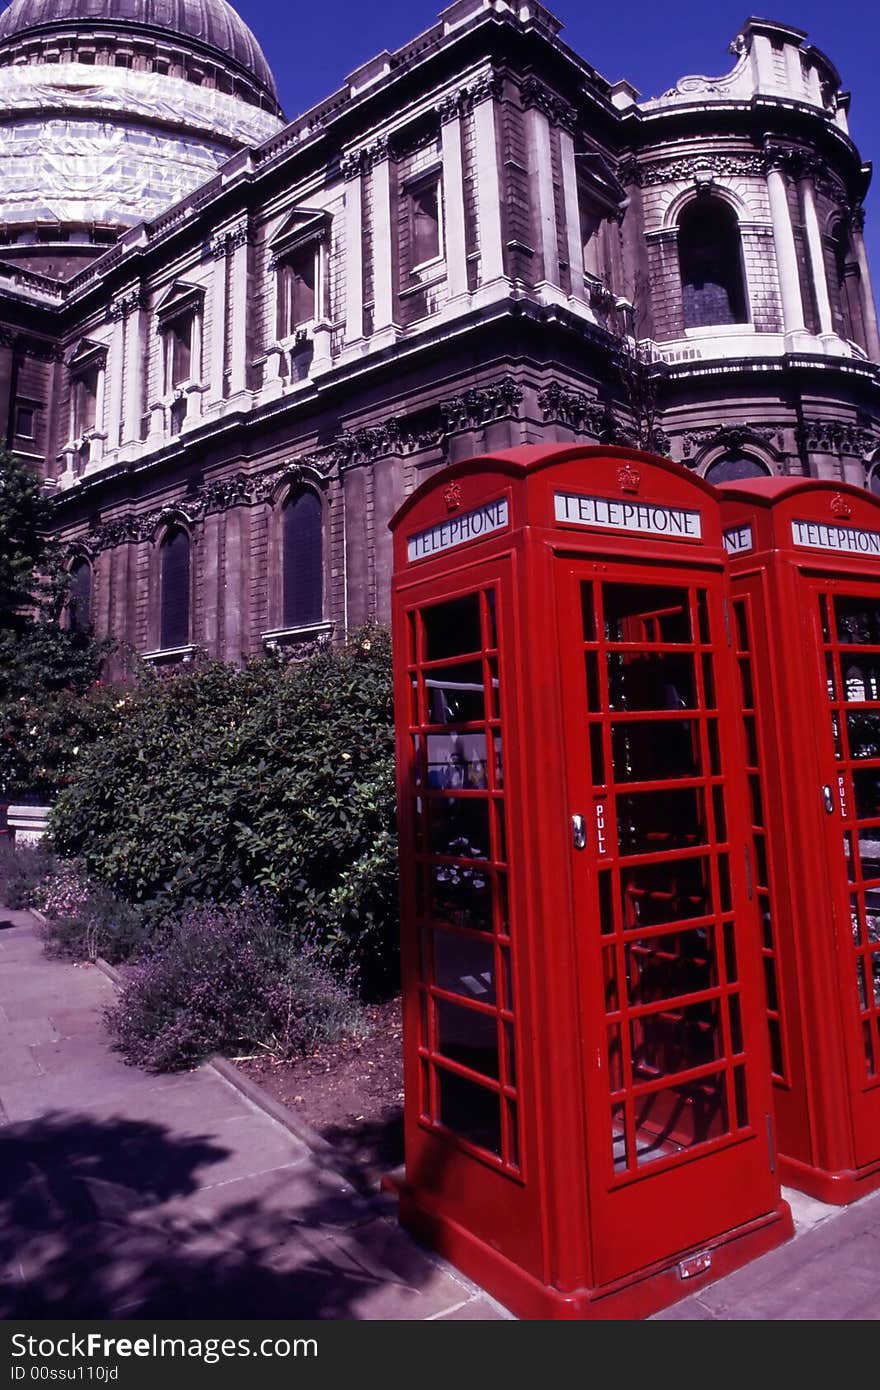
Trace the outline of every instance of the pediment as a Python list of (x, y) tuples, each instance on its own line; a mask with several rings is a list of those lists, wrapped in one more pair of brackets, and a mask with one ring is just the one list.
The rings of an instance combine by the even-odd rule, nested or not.
[(307, 243), (324, 239), (329, 234), (331, 219), (328, 211), (303, 207), (294, 210), (284, 221), (269, 242), (273, 259), (277, 260)]
[(160, 321), (169, 319), (181, 313), (201, 307), (206, 293), (203, 286), (186, 281), (179, 280), (172, 283), (156, 303), (155, 312)]
[(105, 344), (83, 337), (65, 354), (64, 362), (67, 367), (74, 371), (87, 369), (92, 366), (100, 365), (105, 361), (107, 354), (107, 348)]

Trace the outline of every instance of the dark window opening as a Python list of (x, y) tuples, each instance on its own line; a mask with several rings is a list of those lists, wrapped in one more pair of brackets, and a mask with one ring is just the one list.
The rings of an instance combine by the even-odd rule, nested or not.
[(36, 412), (33, 406), (17, 405), (15, 413), (15, 434), (18, 439), (34, 440), (36, 433)]
[(170, 321), (167, 328), (166, 356), (168, 381), (167, 386), (174, 388), (191, 380), (192, 372), (192, 354), (194, 319), (194, 314), (184, 314)]
[(861, 275), (850, 230), (844, 221), (837, 221), (828, 240), (830, 253), (829, 286), (833, 319), (836, 331), (844, 338), (865, 347), (865, 333), (862, 309)]
[(79, 437), (89, 430), (94, 429), (96, 423), (99, 374), (99, 367), (95, 365), (80, 372), (72, 380), (72, 397), (73, 411), (72, 430), (74, 438)]
[(705, 473), (706, 480), (712, 483), (722, 483), (756, 477), (768, 477), (768, 470), (755, 460), (745, 455), (732, 453), (728, 453), (712, 463)]
[(69, 627), (73, 630), (79, 632), (87, 631), (91, 625), (91, 597), (92, 575), (91, 566), (87, 560), (81, 559), (74, 562), (70, 572), (70, 584), (68, 602)]
[(437, 180), (412, 192), (410, 196), (412, 231), (412, 265), (416, 267), (424, 263), (438, 258), (441, 253), (440, 218), (440, 186)]
[(160, 646), (165, 650), (187, 645), (190, 637), (190, 537), (182, 527), (174, 527), (167, 532), (161, 547), (161, 591)]
[(876, 466), (872, 470), (869, 477), (868, 484), (869, 491), (876, 496), (880, 496), (880, 467)]
[(748, 322), (739, 229), (734, 211), (718, 199), (702, 196), (689, 203), (682, 212), (679, 222), (678, 243), (685, 329)]
[(313, 244), (300, 249), (278, 266), (277, 335), (280, 340), (293, 336), (297, 328), (313, 321), (316, 316), (317, 257), (317, 246)]
[(321, 621), (323, 600), (322, 567), (322, 508), (318, 497), (313, 491), (304, 491), (286, 503), (282, 516), (283, 546), (283, 626), (298, 627)]

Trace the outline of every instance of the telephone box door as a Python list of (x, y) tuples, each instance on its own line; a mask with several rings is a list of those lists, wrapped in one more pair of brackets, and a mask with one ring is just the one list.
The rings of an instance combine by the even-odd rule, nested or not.
[(745, 795), (740, 789), (743, 762), (730, 661), (730, 624), (722, 578), (712, 571), (586, 563), (574, 563), (566, 579), (562, 639), (571, 850), (581, 964), (591, 1219), (598, 1282), (609, 1282), (699, 1242), (710, 1208), (729, 1228), (749, 1219), (772, 1166), (768, 1072), (759, 980), (756, 912), (749, 900)]
[(844, 1022), (850, 1065), (856, 1165), (876, 1163), (880, 1138), (880, 819), (880, 584), (810, 581), (809, 634), (821, 655), (816, 681), (821, 714), (817, 721), (821, 784), (827, 840), (825, 855), (831, 883)]

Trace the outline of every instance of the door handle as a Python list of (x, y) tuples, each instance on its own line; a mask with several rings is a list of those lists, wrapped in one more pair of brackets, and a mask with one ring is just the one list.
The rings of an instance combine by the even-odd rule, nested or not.
[(826, 813), (833, 814), (834, 810), (834, 801), (832, 793), (832, 789), (830, 785), (824, 784), (822, 788), (823, 805)]
[(585, 818), (579, 814), (573, 814), (571, 818), (572, 828), (572, 841), (574, 849), (579, 851), (584, 849), (586, 844), (586, 825)]

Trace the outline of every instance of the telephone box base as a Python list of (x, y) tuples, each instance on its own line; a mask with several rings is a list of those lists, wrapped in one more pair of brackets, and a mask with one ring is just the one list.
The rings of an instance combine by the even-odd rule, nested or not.
[[(681, 1251), (675, 1259), (640, 1270), (628, 1278), (600, 1288), (582, 1288), (566, 1292), (547, 1286), (453, 1221), (423, 1207), (406, 1182), (396, 1178), (382, 1185), (398, 1196), (400, 1222), (410, 1233), (441, 1255), (522, 1320), (641, 1320), (683, 1299), (786, 1242), (795, 1233), (790, 1208), (784, 1200), (767, 1215), (708, 1241), (697, 1250)], [(706, 1269), (700, 1269), (704, 1257), (711, 1257)], [(698, 1271), (688, 1276), (688, 1264)]]
[(871, 1193), (880, 1189), (880, 1161), (860, 1169), (851, 1169), (831, 1172), (813, 1167), (795, 1159), (780, 1154), (778, 1160), (780, 1179), (783, 1184), (825, 1203), (840, 1206), (848, 1205)]

